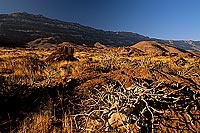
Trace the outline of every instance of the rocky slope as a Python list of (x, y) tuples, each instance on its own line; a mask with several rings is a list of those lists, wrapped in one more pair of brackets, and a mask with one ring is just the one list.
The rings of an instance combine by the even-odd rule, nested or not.
[(0, 16), (0, 46), (25, 46), (29, 42), (39, 38), (44, 38), (53, 37), (57, 39), (57, 43), (65, 42), (69, 42), (82, 45), (83, 44), (89, 46), (93, 46), (95, 42), (99, 42), (106, 45), (113, 46), (128, 46), (137, 43), (141, 41), (158, 41), (164, 43), (170, 44), (183, 49), (192, 50), (200, 50), (200, 41), (179, 41), (163, 40), (151, 38), (134, 33), (128, 32), (121, 32), (105, 31), (93, 28), (87, 26), (83, 26), (77, 23), (58, 21), (60, 20), (50, 19), (45, 17), (41, 15), (35, 15), (26, 13), (22, 13), (2, 14)]
[(25, 44), (38, 38), (54, 37), (55, 38), (61, 42), (67, 41), (70, 42), (78, 44), (85, 44), (90, 46), (94, 44), (95, 42), (99, 42), (104, 44), (111, 45), (119, 46), (124, 45), (129, 45), (133, 43), (138, 42), (142, 40), (149, 40), (149, 38), (135, 33), (121, 32), (115, 32), (99, 30), (89, 27), (78, 24), (79, 23), (64, 22), (57, 20), (46, 18), (44, 16), (40, 15), (36, 15), (25, 13), (15, 13), (11, 14), (6, 14), (0, 15), (0, 38), (1, 42), (8, 42), (16, 44)]

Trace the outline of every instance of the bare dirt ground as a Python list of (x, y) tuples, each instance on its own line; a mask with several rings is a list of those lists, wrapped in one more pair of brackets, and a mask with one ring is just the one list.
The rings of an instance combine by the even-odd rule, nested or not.
[(2, 132), (102, 132), (178, 132), (200, 132), (200, 58), (198, 52), (195, 53), (184, 51), (160, 44), (150, 42), (147, 46), (142, 48), (140, 44), (130, 47), (109, 48), (107, 47), (93, 48), (71, 45), (74, 49), (73, 57), (69, 56), (69, 52), (63, 51), (61, 46), (52, 47), (22, 49), (18, 48), (13, 49), (3, 48), (0, 49), (0, 130)]

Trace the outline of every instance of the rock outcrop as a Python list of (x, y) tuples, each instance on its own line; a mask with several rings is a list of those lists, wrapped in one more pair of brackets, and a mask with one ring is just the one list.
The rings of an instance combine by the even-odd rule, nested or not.
[(76, 60), (73, 56), (74, 52), (74, 48), (73, 47), (69, 47), (64, 46), (60, 47), (56, 49), (55, 50), (46, 60), (47, 62), (51, 62), (65, 60)]

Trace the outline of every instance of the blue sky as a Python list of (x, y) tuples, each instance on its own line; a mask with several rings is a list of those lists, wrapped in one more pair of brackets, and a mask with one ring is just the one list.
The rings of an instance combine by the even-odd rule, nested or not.
[(138, 33), (146, 36), (164, 39), (174, 39), (179, 40), (183, 39), (190, 40), (200, 40), (200, 0), (0, 0), (0, 13), (26, 12), (31, 13), (37, 14), (41, 14), (47, 17), (54, 18), (61, 20), (73, 22), (77, 22), (81, 24), (104, 30), (123, 31), (129, 31)]

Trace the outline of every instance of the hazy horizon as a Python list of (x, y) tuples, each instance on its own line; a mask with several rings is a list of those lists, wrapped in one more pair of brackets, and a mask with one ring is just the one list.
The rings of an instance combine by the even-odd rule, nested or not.
[(50, 0), (48, 2), (36, 0), (22, 0), (18, 1), (6, 0), (0, 0), (0, 14), (8, 14), (16, 12), (25, 12), (33, 14), (40, 14), (46, 17), (60, 20), (68, 22), (75, 22), (87, 26), (108, 31), (121, 31), (132, 32), (136, 33), (153, 38), (163, 39), (168, 40), (200, 40), (200, 29), (199, 25), (200, 21), (200, 17), (198, 14), (200, 11), (199, 5), (200, 1), (194, 0), (189, 2), (186, 0), (172, 0), (164, 1), (154, 0), (150, 1), (146, 0), (128, 0), (124, 1), (120, 0), (103, 0), (99, 1), (85, 0), (84, 1), (78, 0), (61, 0), (58, 2)]

